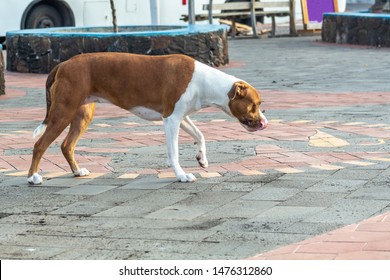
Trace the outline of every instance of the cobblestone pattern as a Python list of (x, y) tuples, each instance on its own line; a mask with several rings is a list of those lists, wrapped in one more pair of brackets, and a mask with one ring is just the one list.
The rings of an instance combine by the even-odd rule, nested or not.
[[(262, 91), (263, 107), (270, 122), (269, 128), (259, 133), (247, 133), (237, 122), (218, 110), (208, 109), (194, 115), (193, 119), (206, 137), (210, 167), (205, 170), (198, 167), (195, 158), (196, 150), (186, 133), (180, 135), (180, 158), (184, 168), (195, 173), (199, 181), (192, 184), (177, 183), (166, 165), (165, 139), (161, 122), (147, 122), (107, 104), (99, 104), (93, 122), (78, 146), (77, 157), (82, 165), (93, 172), (91, 176), (77, 179), (72, 176), (59, 148), (59, 138), (45, 155), (41, 166), (45, 180), (41, 187), (29, 187), (25, 181), (34, 142), (30, 135), (45, 115), (44, 75), (6, 73), (8, 94), (0, 98), (0, 257), (20, 259), (239, 259), (256, 256), (260, 258), (350, 258), (388, 258), (388, 232), (384, 233), (390, 209), (389, 181), (390, 169), (389, 88), (386, 77), (387, 62), (381, 58), (386, 51), (317, 43), (318, 38), (280, 38), (269, 40), (230, 40), (232, 63), (221, 70), (244, 78)], [(381, 222), (366, 226), (363, 220), (378, 216)], [(355, 224), (354, 231), (343, 232), (343, 227)], [(291, 254), (271, 253), (278, 248)], [(375, 244), (370, 242), (369, 235), (377, 237)], [(357, 233), (356, 226), (365, 233)], [(322, 67), (313, 67), (313, 61)], [(341, 237), (335, 230), (341, 228)]]

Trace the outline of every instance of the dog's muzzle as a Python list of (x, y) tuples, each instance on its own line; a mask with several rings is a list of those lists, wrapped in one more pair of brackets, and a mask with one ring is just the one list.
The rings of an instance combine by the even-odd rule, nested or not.
[(240, 122), (244, 127), (246, 129), (251, 132), (255, 132), (256, 131), (265, 129), (268, 125), (268, 121), (267, 119), (262, 112), (258, 112), (260, 113), (260, 118), (256, 119), (248, 119), (240, 120)]

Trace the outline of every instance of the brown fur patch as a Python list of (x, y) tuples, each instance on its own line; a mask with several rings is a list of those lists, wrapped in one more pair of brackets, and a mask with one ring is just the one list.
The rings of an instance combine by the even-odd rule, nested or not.
[(185, 91), (192, 77), (194, 71), (195, 63), (192, 58), (182, 55), (154, 56), (149, 56), (120, 53), (91, 53), (77, 56), (61, 64), (57, 72), (56, 81), (66, 87), (66, 83), (77, 85), (70, 88), (76, 88), (79, 92), (73, 92), (69, 94), (84, 101), (89, 96), (94, 95), (98, 97), (103, 98), (120, 107), (127, 110), (139, 106), (145, 107), (156, 111), (167, 117), (171, 115), (177, 102)]

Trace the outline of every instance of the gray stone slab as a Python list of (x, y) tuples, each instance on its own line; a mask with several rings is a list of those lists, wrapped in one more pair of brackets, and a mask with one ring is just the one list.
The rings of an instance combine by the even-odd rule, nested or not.
[(142, 217), (148, 214), (171, 205), (186, 198), (190, 195), (188, 192), (182, 191), (175, 191), (171, 190), (167, 191), (163, 190), (158, 190), (146, 195), (128, 201), (120, 205), (99, 213), (95, 216), (116, 217), (131, 217), (133, 218)]
[(366, 169), (360, 168), (358, 172), (354, 169), (343, 169), (339, 170), (333, 175), (332, 176), (333, 179), (339, 179), (350, 180), (348, 179), (355, 180), (369, 180), (374, 178), (380, 174), (384, 170), (372, 169)]
[(63, 225), (75, 220), (76, 220), (80, 219), (76, 216), (53, 215), (49, 215), (46, 213), (42, 213), (44, 214), (16, 214), (1, 218), (0, 223), (3, 224), (29, 225), (49, 225), (47, 224), (54, 225)]
[(84, 185), (80, 186), (77, 186), (65, 189), (58, 192), (55, 194), (64, 195), (86, 195), (91, 196), (95, 195), (117, 188), (117, 186), (94, 185), (93, 185)]
[(100, 248), (92, 249), (86, 249), (81, 248), (68, 251), (63, 251), (55, 255), (50, 259), (59, 260), (76, 260), (80, 259), (85, 260), (135, 260), (144, 259), (145, 252), (141, 251), (129, 250), (116, 250), (98, 249)]
[(256, 189), (261, 187), (261, 183), (259, 184), (253, 184), (249, 182), (221, 182), (223, 183), (216, 184), (210, 188), (210, 190), (215, 191), (228, 191), (233, 192), (231, 191), (244, 192), (250, 192)]
[(191, 193), (189, 194), (187, 198), (183, 200), (176, 204), (178, 204), (191, 206), (194, 205), (198, 205), (211, 206), (216, 208), (222, 205), (224, 205), (242, 197), (245, 193), (246, 192), (229, 192), (225, 191), (223, 192), (203, 191), (205, 192)]
[(14, 246), (0, 245), (0, 259), (16, 259), (21, 260), (19, 259), (34, 260), (44, 260), (53, 259), (60, 254), (65, 252), (67, 249), (48, 246), (48, 247), (39, 246), (39, 247), (33, 245), (31, 246)]
[(105, 228), (109, 229), (114, 228), (120, 228), (127, 229), (138, 228), (153, 229), (157, 228), (162, 229), (187, 228), (192, 226), (196, 227), (197, 225), (202, 226), (202, 224), (197, 223), (193, 221), (177, 220), (148, 219), (141, 218), (119, 217), (110, 217), (100, 216), (96, 215), (96, 216), (85, 217), (72, 221), (68, 223), (69, 226), (99, 228)]
[(242, 195), (242, 193), (238, 192), (220, 192), (216, 197), (214, 192), (201, 192), (192, 194), (185, 199), (177, 203), (159, 210), (150, 214), (146, 216), (146, 218), (159, 219), (178, 219), (191, 220), (197, 217), (204, 215), (209, 212), (221, 206), (229, 203)]
[(64, 236), (73, 237), (88, 237), (92, 238), (96, 237), (109, 236), (110, 229), (98, 228), (94, 228), (94, 229), (86, 227), (76, 227), (65, 225), (54, 226), (50, 225), (44, 226), (36, 226), (28, 231), (28, 234), (45, 237), (48, 236), (56, 236), (60, 238)]
[(4, 241), (5, 240), (11, 235), (16, 235), (23, 234), (27, 233), (27, 231), (35, 227), (33, 225), (19, 224), (7, 224), (1, 223), (0, 226), (0, 241)]
[(295, 188), (277, 187), (273, 187), (272, 184), (268, 184), (256, 190), (249, 193), (241, 198), (241, 199), (246, 200), (255, 200), (276, 201), (284, 201), (300, 192), (302, 190)]
[(337, 192), (342, 193), (349, 193), (358, 189), (362, 187), (366, 184), (366, 180), (342, 179), (335, 179), (332, 177), (333, 178), (329, 180), (325, 180), (316, 184), (311, 187), (307, 188), (306, 191), (311, 192), (328, 192), (335, 193)]
[(283, 222), (296, 222), (304, 220), (316, 214), (317, 213), (321, 212), (326, 208), (322, 207), (314, 207), (292, 206), (276, 206), (272, 208), (249, 220), (252, 221), (260, 221)]
[(110, 233), (110, 237), (114, 238), (135, 239), (154, 240), (159, 241), (159, 240), (182, 241), (195, 241), (197, 242), (202, 241), (206, 238), (215, 233), (215, 231), (211, 230), (204, 230), (186, 229), (182, 230), (170, 229), (157, 229), (153, 230), (140, 228), (142, 229), (131, 229), (133, 230), (125, 229), (113, 229)]
[(385, 186), (381, 186), (373, 185), (374, 186), (369, 185), (352, 192), (349, 196), (348, 194), (347, 198), (353, 199), (357, 199), (378, 200), (385, 200), (389, 202), (390, 205), (390, 185)]
[(216, 207), (204, 205), (194, 205), (190, 206), (184, 205), (174, 205), (170, 206), (164, 208), (145, 216), (145, 218), (152, 219), (164, 219), (192, 220), (209, 212)]
[(237, 219), (252, 218), (269, 209), (277, 205), (280, 202), (272, 201), (247, 200), (241, 198), (224, 205), (209, 212), (204, 217), (218, 219), (224, 218), (229, 219)]
[(309, 172), (305, 173), (303, 177), (303, 175), (299, 173), (293, 174), (286, 174), (281, 177), (278, 179), (267, 184), (269, 184), (273, 187), (288, 188), (305, 189), (312, 186), (318, 182), (322, 181), (325, 177), (312, 176), (311, 177)]
[(327, 223), (352, 224), (371, 216), (379, 211), (389, 205), (389, 201), (383, 200), (377, 200), (355, 199), (343, 199), (338, 201), (329, 207), (320, 212), (310, 216), (303, 219), (304, 222)]
[(303, 191), (287, 199), (283, 202), (278, 205), (283, 206), (295, 206), (318, 207), (327, 207), (331, 205), (337, 201), (344, 198), (348, 194), (337, 192), (319, 192)]
[(294, 223), (286, 227), (286, 231), (291, 233), (308, 234), (312, 235), (313, 236), (319, 235), (342, 227), (346, 225), (344, 224), (343, 224), (332, 222), (327, 223), (319, 221), (315, 221), (317, 222), (300, 222)]
[[(253, 232), (231, 231), (222, 232), (224, 231), (219, 231), (211, 236), (205, 239), (205, 241), (212, 242), (231, 242), (238, 241), (248, 243), (246, 242), (251, 242), (252, 252), (252, 256), (254, 251), (259, 251), (262, 246), (267, 246), (268, 250), (272, 245), (277, 247), (301, 241), (309, 237), (309, 235), (303, 234), (298, 234), (280, 233), (280, 234), (261, 232)], [(253, 242), (258, 243), (258, 247), (254, 247)]]
[(174, 182), (178, 181), (174, 178), (165, 179), (161, 179), (157, 177), (145, 177), (138, 179), (134, 180), (127, 184), (121, 187), (120, 189), (134, 189), (149, 190), (153, 190), (163, 188), (168, 186)]
[(0, 187), (15, 187), (26, 186), (28, 185), (26, 177), (3, 177), (1, 182), (0, 183)]
[(58, 187), (71, 187), (80, 185), (86, 183), (90, 182), (94, 179), (86, 179), (88, 178), (79, 179), (72, 177), (70, 178), (53, 178), (49, 180), (45, 180), (43, 184), (44, 184), (45, 187), (55, 186)]
[[(63, 235), (36, 235), (34, 234), (14, 235), (8, 238), (6, 242), (8, 246), (30, 246), (34, 243), (34, 247), (47, 247), (52, 245), (58, 248), (64, 248), (70, 250), (82, 248), (86, 249), (91, 248), (91, 249), (98, 248), (102, 248), (106, 247), (109, 243), (105, 238), (101, 237), (71, 236), (65, 232)], [(3, 245), (5, 245), (3, 241)]]
[(111, 208), (115, 206), (112, 203), (108, 202), (97, 202), (85, 200), (81, 200), (69, 205), (62, 207), (50, 212), (51, 215), (79, 215), (83, 216), (88, 215), (86, 216), (97, 214), (101, 212)]
[(85, 200), (97, 202), (109, 202), (116, 206), (136, 199), (151, 192), (151, 190), (128, 190), (130, 189), (123, 190), (116, 188), (104, 192), (97, 195), (91, 196), (86, 197)]

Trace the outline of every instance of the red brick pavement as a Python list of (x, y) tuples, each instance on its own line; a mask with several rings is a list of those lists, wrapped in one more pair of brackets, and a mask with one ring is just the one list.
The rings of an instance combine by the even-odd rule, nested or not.
[(303, 241), (280, 248), (258, 255), (252, 258), (256, 260), (377, 260), (390, 259), (390, 211), (355, 224), (350, 225)]
[[(390, 139), (390, 131), (389, 126), (350, 125), (336, 122), (317, 123), (310, 120), (284, 121), (276, 121), (271, 123), (270, 128), (260, 133), (250, 133), (243, 130), (239, 124), (228, 119), (197, 122), (197, 126), (203, 131), (208, 142), (215, 141), (239, 141), (249, 140), (300, 141), (307, 142), (310, 137), (316, 134), (317, 129), (326, 128), (383, 139)], [(256, 156), (228, 164), (219, 164), (211, 166), (208, 170), (214, 172), (237, 171), (263, 171), (278, 168), (307, 168), (324, 164), (331, 164), (354, 160), (365, 160), (389, 156), (385, 153), (334, 153), (312, 153), (287, 150), (275, 145), (268, 146), (260, 145), (256, 148)], [(263, 107), (269, 110), (278, 109), (355, 105), (390, 103), (390, 95), (385, 93), (334, 93), (330, 94), (263, 91)], [(102, 164), (95, 172), (105, 172), (112, 170), (108, 165), (111, 153), (124, 152), (127, 148), (158, 145), (164, 145), (165, 137), (162, 129), (157, 127), (155, 131), (147, 132), (134, 132), (130, 134), (126, 131), (109, 133), (109, 137), (112, 141), (109, 147), (104, 146), (97, 148), (79, 145), (78, 150), (88, 152), (98, 152), (108, 154), (103, 158), (96, 157), (92, 159)], [(12, 98), (20, 98), (26, 94), (28, 89), (44, 88), (46, 75), (10, 73), (6, 72), (7, 95), (0, 97), (0, 101)], [(129, 116), (129, 112), (119, 109), (108, 104), (99, 104), (95, 116), (94, 128), (103, 128), (90, 130), (82, 137), (86, 139), (109, 138), (104, 131), (104, 126), (110, 126), (98, 121), (102, 118), (116, 118)], [(0, 123), (12, 123), (22, 121), (35, 121), (39, 123), (43, 118), (45, 111), (44, 96), (42, 96), (43, 105), (36, 108), (26, 108), (28, 104), (22, 104), (20, 109), (2, 109), (2, 116)], [(3, 133), (0, 145), (3, 154), (6, 149), (27, 149), (33, 146), (34, 140), (29, 137), (30, 131), (14, 131), (10, 133)], [(0, 168), (7, 169), (26, 170), (30, 158), (25, 156), (7, 156), (3, 155), (0, 164)], [(48, 153), (44, 156), (47, 163), (42, 163), (46, 171), (67, 171), (67, 165), (59, 164), (62, 160), (55, 155)], [(138, 123), (117, 123), (115, 127), (139, 127), (145, 125)], [(140, 173), (151, 173), (168, 172), (169, 169), (157, 170), (139, 170)], [(193, 141), (188, 135), (182, 133), (180, 141), (184, 143), (189, 143)], [(90, 164), (90, 158), (82, 157), (78, 160), (84, 164)], [(218, 111), (212, 107), (201, 111), (205, 113)], [(192, 168), (192, 172), (205, 172), (200, 168)], [(148, 125), (162, 126), (162, 122), (148, 124)], [(62, 135), (55, 143), (60, 143), (64, 136)], [(369, 145), (374, 143), (364, 143)]]

